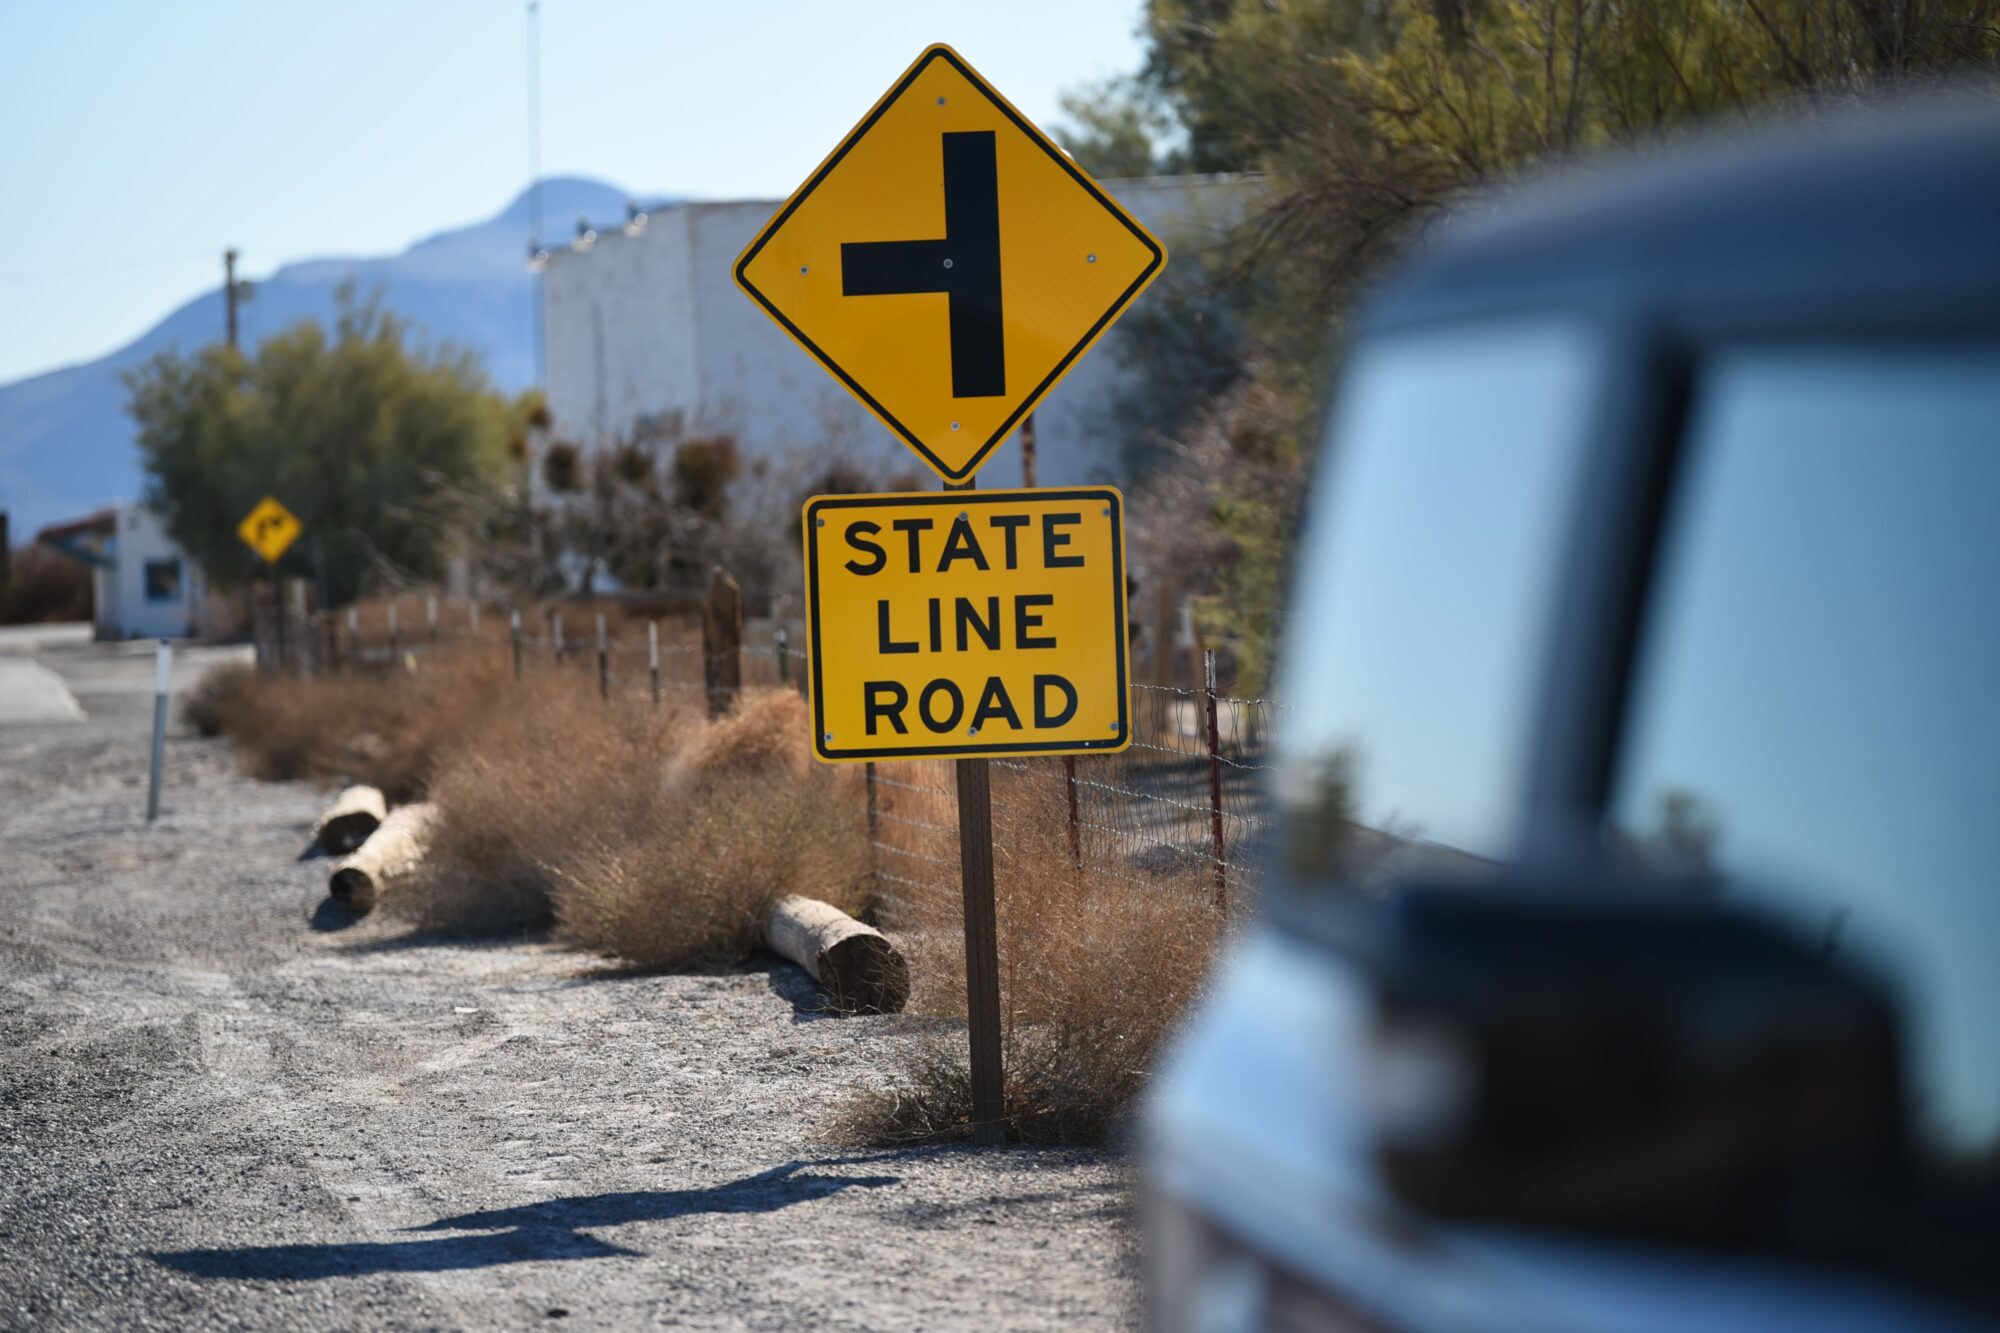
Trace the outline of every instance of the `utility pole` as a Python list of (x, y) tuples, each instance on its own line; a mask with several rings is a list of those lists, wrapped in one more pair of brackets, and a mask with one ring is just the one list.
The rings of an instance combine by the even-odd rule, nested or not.
[(539, 68), (539, 5), (537, 0), (530, 0), (526, 7), (528, 31), (527, 112), (528, 126), (529, 186), (530, 326), (535, 388), (546, 388), (546, 349), (542, 323), (543, 319), (541, 281), (541, 192)]
[(233, 349), (238, 346), (238, 311), (237, 307), (239, 290), (235, 275), (235, 267), (239, 252), (233, 248), (227, 248), (224, 255), (225, 268), (226, 344)]

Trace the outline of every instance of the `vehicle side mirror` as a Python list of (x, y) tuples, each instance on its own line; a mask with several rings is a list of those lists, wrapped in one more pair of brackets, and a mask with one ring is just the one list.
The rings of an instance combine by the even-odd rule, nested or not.
[(1770, 920), (1712, 900), (1565, 896), (1410, 886), (1386, 902), (1371, 963), (1379, 1009), (1375, 1096), (1381, 1111), (1379, 1158), (1389, 1188), (1408, 1204), (1437, 1215), (1834, 1257), (1853, 1249), (1899, 1177), (1907, 1148), (1895, 1012), (1885, 990), (1860, 971)]

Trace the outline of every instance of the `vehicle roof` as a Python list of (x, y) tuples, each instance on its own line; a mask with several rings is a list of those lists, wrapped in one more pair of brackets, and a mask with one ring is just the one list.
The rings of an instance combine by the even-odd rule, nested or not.
[(1362, 327), (1371, 330), (1540, 307), (1578, 308), (1692, 324), (1751, 316), (1782, 324), (1845, 314), (1931, 327), (1955, 317), (1993, 325), (2000, 313), (2000, 102), (1957, 102), (1920, 107), (1875, 107), (1816, 124), (1768, 125), (1756, 133), (1710, 138), (1649, 158), (1628, 157), (1538, 182), (1462, 208), (1367, 303)]

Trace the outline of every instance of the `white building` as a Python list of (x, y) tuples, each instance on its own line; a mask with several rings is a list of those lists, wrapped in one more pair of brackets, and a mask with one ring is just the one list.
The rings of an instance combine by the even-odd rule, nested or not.
[[(650, 427), (684, 435), (729, 434), (748, 459), (823, 450), (864, 461), (880, 459), (882, 475), (913, 471), (932, 482), (920, 461), (733, 284), (732, 265), (782, 201), (754, 200), (668, 206), (625, 228), (609, 230), (549, 256), (543, 279), (548, 397), (557, 437), (599, 448)], [(1116, 434), (1107, 428), (1109, 410), (1123, 377), (1116, 326), (1042, 402), (1036, 414), (1039, 485), (1119, 480)], [(1104, 187), (1168, 246), (1170, 266), (1216, 243), (1250, 210), (1258, 182), (1246, 177), (1162, 177), (1107, 182)], [(1018, 437), (1003, 444), (979, 475), (988, 488), (1021, 484)]]
[(37, 536), (37, 541), (89, 565), (92, 571), (95, 630), (98, 639), (175, 638), (193, 636), (200, 631), (207, 588), (198, 565), (171, 540), (156, 514), (139, 504), (120, 504), (75, 521), (44, 528)]

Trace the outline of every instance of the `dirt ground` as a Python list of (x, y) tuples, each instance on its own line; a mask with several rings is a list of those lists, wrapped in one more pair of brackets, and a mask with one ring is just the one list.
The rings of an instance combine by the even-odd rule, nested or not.
[[(565, 1325), (871, 1329), (1121, 1327), (1137, 1317), (1129, 1174), (1113, 1156), (1020, 1149), (842, 1153), (815, 1141), (831, 1107), (850, 1089), (884, 1084), (889, 1020), (828, 1018), (804, 973), (780, 963), (727, 975), (618, 976), (591, 957), (540, 939), (478, 945), (413, 939), (375, 921), (350, 927), (324, 903), (325, 862), (299, 859), (322, 794), (299, 784), (257, 784), (235, 774), (221, 744), (171, 730), (161, 821), (143, 822), (152, 650), (13, 638), (0, 644), (25, 680), (29, 659), (54, 672), (73, 699), (0, 710), (0, 1327), (488, 1328)], [(189, 685), (214, 654), (183, 654), (175, 687)]]

